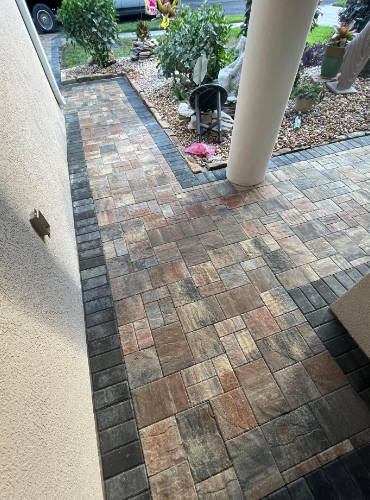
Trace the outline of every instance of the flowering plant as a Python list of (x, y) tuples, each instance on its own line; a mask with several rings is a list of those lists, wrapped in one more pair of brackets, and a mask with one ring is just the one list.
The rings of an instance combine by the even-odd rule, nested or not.
[(351, 41), (356, 33), (355, 31), (351, 31), (352, 26), (353, 28), (353, 23), (352, 23), (348, 26), (342, 25), (342, 24), (337, 27), (336, 31), (333, 36), (329, 39), (328, 45), (332, 46), (341, 47), (345, 47), (349, 41)]
[(162, 4), (161, 0), (157, 0), (157, 7), (162, 17), (162, 21), (161, 26), (163, 29), (167, 29), (169, 25), (171, 17), (175, 17), (175, 7), (178, 1), (179, 0), (172, 0), (172, 2), (169, 0), (163, 0)]
[(146, 14), (154, 16), (158, 15), (157, 14), (157, 1), (155, 0), (145, 0), (145, 10)]

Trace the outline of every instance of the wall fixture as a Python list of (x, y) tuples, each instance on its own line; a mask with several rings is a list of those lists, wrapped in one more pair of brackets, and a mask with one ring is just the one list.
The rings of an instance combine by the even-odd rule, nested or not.
[(43, 240), (46, 235), (50, 237), (50, 226), (44, 216), (39, 210), (35, 209), (34, 210), (30, 215), (30, 222), (32, 226), (39, 236), (40, 236)]

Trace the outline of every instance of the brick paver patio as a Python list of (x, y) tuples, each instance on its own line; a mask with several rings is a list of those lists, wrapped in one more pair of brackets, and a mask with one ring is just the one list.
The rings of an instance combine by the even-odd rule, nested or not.
[[(88, 210), (77, 227), (79, 248), (87, 259), (102, 258), (97, 239), (101, 238), (106, 264), (81, 271), (90, 338), (89, 351), (102, 370), (95, 401), (99, 428), (109, 427), (102, 442), (102, 462), (108, 498), (120, 498), (117, 485), (130, 484), (127, 497), (139, 494), (141, 486), (135, 488), (141, 453), (135, 429), (114, 420), (103, 425), (117, 411), (124, 414), (123, 402), (129, 395), (113, 399), (113, 391), (120, 392), (124, 376), (113, 379), (111, 365), (98, 363), (122, 348), (151, 493), (154, 499), (259, 499), (369, 441), (370, 413), (365, 403), (369, 400), (369, 362), (330, 312), (328, 305), (370, 270), (370, 147), (361, 147), (281, 167), (267, 174), (264, 184), (254, 188), (238, 190), (225, 180), (194, 188), (182, 189), (154, 140), (127, 99), (117, 79), (65, 87), (62, 91), (67, 101), (67, 118), (77, 112), (88, 176), (72, 169), (74, 204), (82, 214), (85, 206), (90, 207), (90, 186), (98, 222)], [(110, 333), (110, 282), (121, 347)]]

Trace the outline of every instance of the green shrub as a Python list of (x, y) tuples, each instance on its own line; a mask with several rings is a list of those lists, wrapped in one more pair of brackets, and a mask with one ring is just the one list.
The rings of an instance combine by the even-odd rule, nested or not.
[(360, 32), (366, 25), (369, 20), (370, 22), (370, 0), (347, 0), (346, 6), (340, 11), (339, 16), (340, 22), (347, 26), (354, 21), (354, 25), (352, 28)]
[(292, 91), (292, 97), (311, 99), (316, 102), (318, 102), (321, 100), (323, 93), (323, 84), (319, 82), (315, 82), (308, 77), (304, 77)]
[(117, 16), (115, 7), (112, 0), (63, 0), (61, 8), (58, 11), (58, 16), (63, 26), (63, 29), (68, 39), (75, 43), (79, 44), (86, 52), (92, 56), (97, 64), (104, 67), (108, 65), (110, 60), (110, 50), (112, 46), (118, 38), (119, 29), (116, 20)]
[(199, 9), (193, 10), (183, 4), (177, 12), (177, 16), (170, 23), (165, 35), (161, 37), (156, 53), (159, 58), (163, 74), (167, 78), (173, 77), (175, 81), (182, 76), (191, 80), (194, 67), (199, 57), (204, 54), (208, 57), (207, 73), (204, 82), (210, 81), (217, 78), (219, 70), (231, 62), (232, 58), (232, 51), (225, 46), (230, 35), (230, 25), (226, 21), (222, 7), (218, 4), (210, 6), (203, 4)]

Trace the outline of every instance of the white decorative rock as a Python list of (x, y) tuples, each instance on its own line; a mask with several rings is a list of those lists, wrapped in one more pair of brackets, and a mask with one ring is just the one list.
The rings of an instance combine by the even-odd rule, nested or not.
[(185, 102), (181, 102), (179, 105), (178, 109), (178, 113), (180, 117), (180, 118), (184, 118), (184, 119), (192, 117), (195, 113), (195, 111)]

